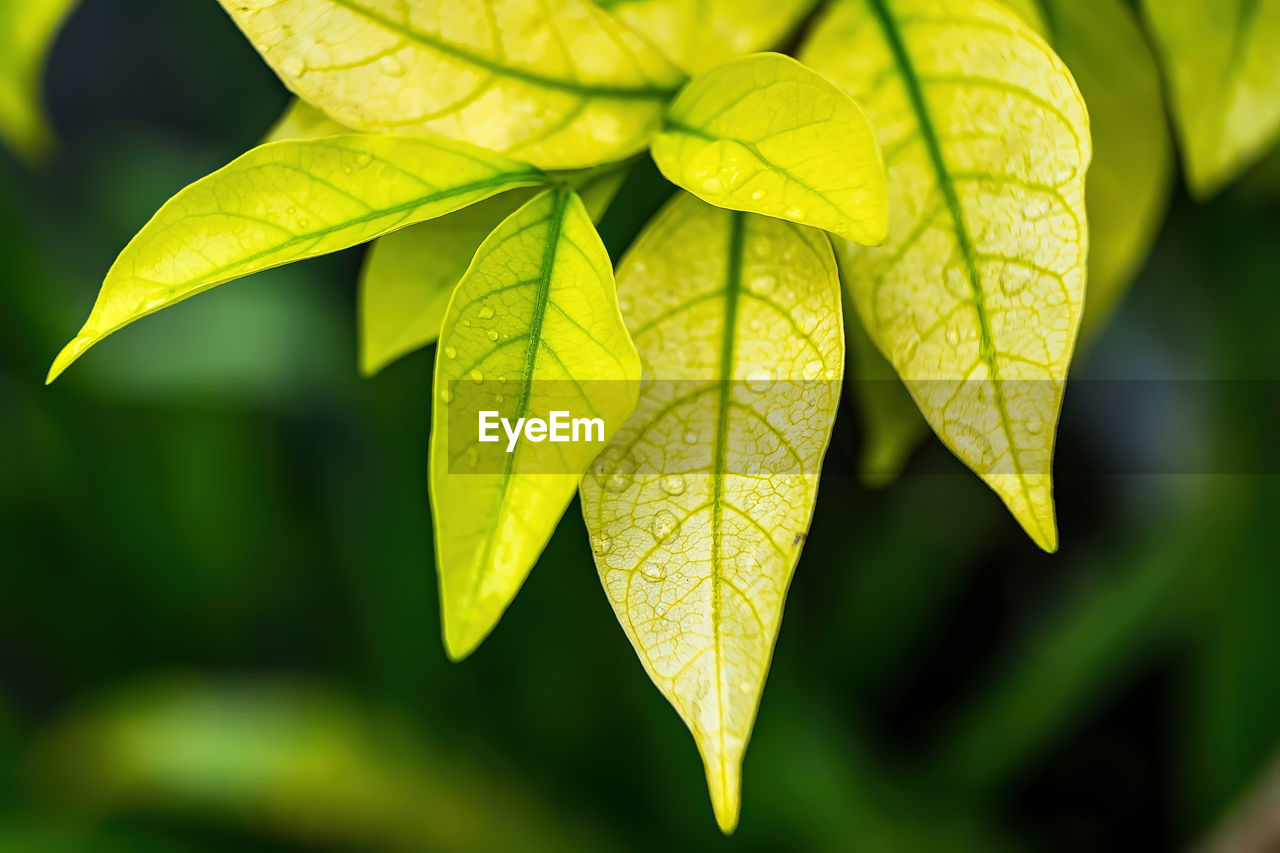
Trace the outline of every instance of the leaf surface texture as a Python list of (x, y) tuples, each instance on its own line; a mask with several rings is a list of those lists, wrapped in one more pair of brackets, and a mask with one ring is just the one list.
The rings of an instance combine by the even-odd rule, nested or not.
[(823, 229), (861, 243), (876, 244), (884, 239), (888, 224), (886, 177), (874, 134), (864, 114), (850, 98), (819, 75), (787, 56), (765, 53), (734, 60), (695, 78), (672, 105), (664, 131), (653, 141), (653, 158), (667, 179), (715, 206), (772, 216)]
[(712, 802), (722, 829), (735, 827), (740, 807), (741, 765), (770, 661), (788, 585), (810, 522), (822, 462), (838, 405), (844, 354), (838, 279), (829, 243), (820, 232), (778, 220), (719, 209), (681, 193), (645, 231), (619, 267), (619, 295), (647, 377), (638, 407), (581, 483), (583, 510), (605, 591), (649, 675), (691, 729), (704, 761)]
[(663, 108), (683, 82), (683, 74), (651, 45), (587, 0), (451, 0), (445, 3), (422, 0), (221, 0), (224, 7), (288, 87), (341, 123), (360, 130), (434, 133), (500, 151), (546, 168), (574, 168), (622, 158), (643, 149), (660, 124)]
[[(610, 260), (580, 199), (570, 191), (554, 190), (541, 194), (510, 216), (485, 240), (453, 296), (445, 316), (436, 363), (430, 458), (430, 484), (446, 648), (454, 659), (465, 657), (489, 634), (536, 562), (601, 444), (583, 443), (519, 443), (512, 454), (478, 442), (477, 412), (483, 408), (513, 420), (531, 415), (542, 418), (557, 409), (604, 418), (608, 440), (633, 410), (638, 392), (640, 364), (620, 315)], [(485, 449), (497, 449), (497, 465), (485, 468), (479, 463)]]
[(877, 248), (840, 244), (846, 285), (869, 334), (900, 375), (941, 440), (994, 489), (1036, 543), (1052, 552), (1058, 543), (1051, 484), (1052, 455), (1064, 384), (1083, 312), (1088, 235), (1083, 187), (1091, 153), (1088, 116), (1070, 73), (1044, 42), (1009, 10), (980, 0), (842, 0), (827, 11), (803, 57), (857, 99), (877, 129), (889, 174), (891, 223), (889, 241)]

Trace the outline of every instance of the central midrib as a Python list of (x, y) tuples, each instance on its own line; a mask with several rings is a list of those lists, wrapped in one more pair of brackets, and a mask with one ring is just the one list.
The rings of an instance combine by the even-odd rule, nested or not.
[(980, 343), (981, 357), (987, 366), (993, 386), (996, 406), (1015, 472), (1019, 479), (1021, 490), (1041, 535), (1045, 535), (1038, 514), (1033, 509), (1029, 488), (1009, 420), (989, 320), (985, 308), (985, 298), (977, 268), (976, 255), (950, 173), (925, 103), (922, 89), (901, 33), (893, 19), (885, 0), (867, 0), (884, 33), (910, 100), (940, 188), (948, 208), (972, 293), (973, 305), (980, 329)]
[(725, 293), (725, 316), (720, 359), (720, 384), (712, 490), (712, 590), (711, 617), (716, 676), (715, 683), (717, 702), (720, 714), (719, 737), (719, 773), (722, 793), (727, 786), (727, 770), (725, 758), (725, 722), (720, 623), (723, 609), (722, 567), (724, 478), (726, 473), (729, 420), (735, 359), (746, 215), (740, 212), (730, 213)]
[[(537, 286), (529, 331), (525, 362), (522, 372), (520, 393), (517, 401), (515, 419), (523, 419), (527, 413), (532, 393), (532, 385), (541, 339), (542, 328), (549, 301), (550, 292), (566, 208), (570, 199), (570, 191), (558, 189), (549, 191), (555, 195), (548, 225), (548, 233), (543, 255), (541, 274)], [(472, 594), (473, 601), (479, 590), (485, 568), (490, 565), (496, 541), (495, 533), (511, 480), (516, 454), (508, 452), (505, 456), (500, 490), (496, 502), (498, 510), (494, 513), (480, 566), (482, 570), (475, 573)]]
[(671, 87), (646, 86), (587, 85), (501, 64), (493, 60), (409, 27), (350, 0), (329, 0), (337, 5), (411, 41), (435, 51), (467, 62), (492, 73), (546, 88), (586, 97), (598, 97), (619, 100), (643, 100), (666, 101), (673, 97), (684, 82)]

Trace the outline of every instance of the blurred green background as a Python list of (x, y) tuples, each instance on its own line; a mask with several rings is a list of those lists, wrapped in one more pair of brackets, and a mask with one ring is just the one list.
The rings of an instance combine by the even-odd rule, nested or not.
[[(51, 389), (41, 385), (50, 360), (83, 319), (113, 256), (171, 193), (252, 146), (282, 110), (287, 94), (214, 2), (86, 0), (58, 40), (46, 78), (52, 117), (63, 145), (40, 172), (0, 157), (0, 850), (862, 849), (895, 850), (1266, 849), (1265, 816), (1280, 813), (1280, 576), (1274, 543), (1280, 500), (1276, 443), (1280, 297), (1280, 166), (1267, 163), (1210, 206), (1193, 205), (1180, 190), (1156, 251), (1113, 325), (1076, 363), (1073, 379), (1195, 379), (1120, 417), (1095, 394), (1068, 392), (1058, 456), (1062, 553), (1039, 554), (982, 484), (932, 441), (890, 490), (867, 492), (856, 478), (860, 423), (843, 411), (746, 764), (742, 828), (729, 840), (716, 831), (692, 739), (644, 675), (603, 597), (575, 506), (495, 634), (464, 665), (447, 664), (441, 647), (425, 482), (432, 350), (410, 356), (370, 382), (357, 377), (353, 295), (359, 251), (260, 275), (187, 302), (110, 339)], [(663, 196), (656, 172), (641, 170), (602, 228), (616, 256)]]

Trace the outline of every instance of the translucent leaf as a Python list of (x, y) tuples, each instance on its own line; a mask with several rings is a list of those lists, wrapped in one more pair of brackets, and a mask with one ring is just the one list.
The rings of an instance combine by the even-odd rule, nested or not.
[(885, 238), (888, 220), (885, 174), (872, 129), (857, 104), (833, 85), (791, 58), (776, 54), (758, 54), (729, 62), (694, 79), (671, 106), (665, 130), (653, 142), (653, 159), (667, 178), (711, 204), (735, 210), (758, 213), (828, 230), (859, 243), (876, 244)]
[(17, 152), (30, 159), (35, 159), (48, 144), (49, 134), (41, 101), (42, 94), (41, 79), (46, 56), (64, 21), (76, 5), (76, 0), (0, 0), (0, 134)]
[(839, 246), (849, 292), (871, 337), (895, 367), (938, 436), (998, 493), (1040, 547), (1055, 551), (1058, 542), (1051, 483), (1052, 455), (1063, 389), (1083, 310), (1088, 235), (1084, 204), (1084, 180), (1092, 152), (1085, 104), (1064, 64), (1012, 12), (981, 0), (843, 0), (828, 11), (805, 52), (806, 60), (856, 97), (878, 130), (889, 173), (891, 224), (885, 247)]
[(891, 366), (869, 338), (855, 311), (846, 316), (846, 336), (848, 343), (850, 367), (845, 387), (861, 418), (863, 437), (859, 461), (859, 472), (863, 484), (871, 488), (887, 487), (898, 478), (912, 453), (928, 435), (928, 428), (912, 398)]
[(221, 0), (223, 6), (289, 87), (341, 123), (361, 130), (407, 132), (428, 131), (507, 153), (546, 168), (574, 168), (622, 158), (643, 149), (660, 124), (664, 106), (683, 82), (683, 75), (651, 45), (586, 0), (453, 0), (447, 3), (398, 0)]
[(642, 234), (619, 268), (619, 296), (648, 377), (638, 408), (581, 483), (583, 509), (605, 591), (648, 673), (691, 729), (703, 758), (716, 818), (726, 833), (737, 824), (742, 764), (781, 618), (784, 597), (810, 523), (821, 465), (838, 405), (844, 354), (838, 279), (830, 245), (821, 233), (779, 220), (725, 211), (681, 193)]
[[(533, 191), (517, 191), (496, 197), (455, 213), (390, 234), (377, 240), (368, 253), (360, 282), (361, 369), (367, 376), (376, 373), (394, 361), (436, 340), (452, 291), (466, 270), (482, 241), (508, 216), (532, 197)], [(618, 169), (584, 184), (579, 193), (592, 219), (598, 223), (620, 187), (626, 171)]]
[(1194, 194), (1205, 199), (1226, 185), (1262, 155), (1280, 133), (1280, 50), (1280, 0), (1143, 0), (1142, 4), (1170, 89), (1175, 123), (1179, 133), (1188, 181)]
[(293, 139), (315, 139), (335, 135), (350, 134), (352, 130), (339, 123), (317, 108), (300, 99), (295, 98), (289, 104), (279, 120), (268, 132), (263, 143)]
[(55, 360), (48, 379), (54, 379), (92, 345), (132, 321), (215, 286), (261, 270), (351, 247), (412, 223), (443, 215), (512, 188), (545, 183), (548, 177), (532, 166), (469, 145), (430, 137), (349, 135), (318, 140), (281, 141), (258, 147), (188, 187), (171, 199), (125, 248), (109, 272), (87, 323)]
[(639, 0), (596, 0), (597, 4), (611, 12), (624, 23), (647, 38), (684, 69), (696, 73), (710, 69), (738, 55), (779, 47), (816, 4), (814, 0)]
[[(571, 499), (587, 466), (635, 407), (640, 371), (639, 360), (619, 313), (611, 263), (580, 199), (568, 190), (553, 190), (538, 196), (507, 219), (484, 241), (452, 298), (444, 320), (436, 363), (430, 482), (446, 649), (453, 659), (465, 658), (492, 630), (538, 558)], [(543, 418), (558, 410), (603, 419), (600, 442), (542, 443), (521, 439), (510, 452), (506, 436), (493, 445), (479, 442), (478, 413), (491, 410), (514, 423), (521, 417)]]
[(1085, 191), (1091, 234), (1088, 268), (1088, 292), (1081, 332), (1084, 341), (1101, 332), (1151, 248), (1167, 208), (1173, 173), (1173, 157), (1158, 69), (1134, 14), (1119, 0), (1038, 0), (1044, 13), (1030, 0), (1005, 0), (1010, 7), (1030, 6), (1028, 22), (1045, 28), (1040, 30), (1070, 69), (1088, 105), (1095, 151)]

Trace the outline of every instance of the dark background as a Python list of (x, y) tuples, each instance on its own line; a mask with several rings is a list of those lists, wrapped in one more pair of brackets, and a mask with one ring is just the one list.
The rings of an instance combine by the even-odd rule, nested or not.
[[(48, 102), (63, 145), (41, 172), (0, 157), (0, 850), (857, 848), (867, 850), (1177, 848), (1203, 841), (1280, 766), (1280, 574), (1274, 553), (1280, 494), (1277, 466), (1275, 385), (1280, 344), (1280, 168), (1265, 164), (1210, 206), (1193, 205), (1180, 188), (1158, 247), (1116, 320), (1074, 367), (1073, 379), (1198, 379), (1118, 417), (1102, 395), (1068, 392), (1058, 455), (1061, 553), (1041, 555), (984, 486), (932, 440), (888, 491), (866, 491), (855, 476), (861, 429), (852, 410), (842, 413), (745, 768), (743, 824), (729, 841), (716, 831), (692, 739), (645, 676), (600, 590), (576, 504), (495, 634), (463, 665), (447, 664), (440, 639), (425, 481), (432, 349), (412, 355), (370, 381), (357, 377), (354, 296), (359, 250), (259, 275), (174, 307), (108, 340), (51, 388), (41, 386), (50, 360), (83, 320), (113, 256), (170, 194), (255, 144), (284, 106), (287, 94), (213, 1), (86, 0), (58, 40), (47, 75)], [(638, 173), (601, 229), (616, 256), (666, 191), (652, 169)]]

